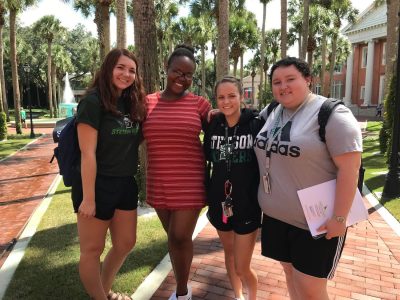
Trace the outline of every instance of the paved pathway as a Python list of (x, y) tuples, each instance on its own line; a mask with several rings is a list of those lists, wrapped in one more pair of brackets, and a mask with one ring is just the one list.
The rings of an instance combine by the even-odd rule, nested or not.
[[(0, 162), (0, 257), (0, 267), (2, 264), (7, 254), (7, 250), (21, 233), (32, 213), (43, 199), (56, 176), (58, 172), (57, 163), (49, 163), (53, 153), (54, 143), (51, 136), (52, 128), (39, 128), (35, 130), (35, 134), (44, 133), (40, 138), (12, 156)], [(15, 128), (9, 128), (9, 132), (15, 133)], [(23, 129), (23, 133), (30, 133), (29, 129)]]
[[(335, 276), (334, 280), (329, 282), (329, 293), (332, 299), (338, 300), (351, 299), (391, 299), (400, 300), (400, 235), (393, 230), (379, 213), (382, 209), (377, 205), (371, 206), (370, 202), (365, 201), (370, 213), (370, 218), (354, 227), (349, 229), (348, 237), (344, 251)], [(54, 144), (51, 139), (50, 135), (45, 135), (22, 151), (0, 163), (0, 245), (5, 245), (13, 239), (18, 237), (30, 215), (40, 202), (46, 193), (57, 173), (57, 165), (48, 163)], [(195, 254), (190, 276), (193, 289), (193, 299), (224, 300), (233, 298), (224, 266), (222, 249), (215, 230), (208, 223), (195, 239)], [(284, 274), (279, 264), (260, 255), (260, 245), (258, 241), (253, 259), (253, 264), (259, 277), (259, 299), (289, 299), (286, 289)], [(159, 287), (149, 299), (168, 299), (174, 288), (174, 281), (171, 271), (163, 281), (155, 284)]]

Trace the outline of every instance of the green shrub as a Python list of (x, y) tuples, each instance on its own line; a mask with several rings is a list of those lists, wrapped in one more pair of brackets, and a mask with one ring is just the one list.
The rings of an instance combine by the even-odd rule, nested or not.
[(7, 125), (6, 114), (4, 112), (0, 112), (0, 140), (6, 140), (7, 138)]

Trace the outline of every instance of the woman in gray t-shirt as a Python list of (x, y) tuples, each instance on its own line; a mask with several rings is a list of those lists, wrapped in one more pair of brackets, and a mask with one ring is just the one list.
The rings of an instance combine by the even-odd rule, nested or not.
[[(287, 285), (291, 299), (328, 299), (327, 288), (327, 279), (332, 278), (344, 245), (346, 230), (346, 219), (356, 191), (362, 148), (361, 132), (357, 122), (349, 109), (340, 104), (335, 108), (326, 127), (326, 143), (321, 141), (319, 135), (318, 115), (321, 105), (327, 99), (310, 92), (311, 78), (310, 69), (306, 62), (296, 58), (288, 57), (277, 62), (271, 69), (270, 78), (273, 95), (279, 104), (268, 117), (264, 126), (257, 136), (254, 147), (257, 157), (260, 170), (260, 182), (258, 196), (260, 206), (264, 214), (262, 230), (262, 255), (281, 261), (286, 277)], [(314, 239), (310, 233), (296, 191), (334, 179), (337, 179), (334, 214), (320, 229), (327, 232), (322, 238)], [(266, 109), (260, 114), (266, 117)]]

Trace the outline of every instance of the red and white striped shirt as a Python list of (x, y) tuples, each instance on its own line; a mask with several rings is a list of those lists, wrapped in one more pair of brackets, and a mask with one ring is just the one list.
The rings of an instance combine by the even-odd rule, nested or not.
[(201, 129), (201, 120), (205, 120), (207, 114), (211, 107), (208, 101), (202, 97), (189, 93), (180, 99), (171, 101), (162, 99), (159, 92), (147, 96), (147, 117), (143, 126), (143, 132), (147, 145), (148, 166), (147, 171), (147, 203), (155, 208), (172, 210), (202, 208), (205, 204), (204, 173), (205, 162), (201, 142), (199, 136)]

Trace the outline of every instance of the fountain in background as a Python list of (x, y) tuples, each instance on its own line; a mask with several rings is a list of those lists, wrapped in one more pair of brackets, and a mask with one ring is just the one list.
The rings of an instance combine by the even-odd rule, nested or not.
[(59, 113), (61, 118), (71, 117), (75, 114), (77, 105), (78, 105), (75, 101), (75, 96), (74, 98), (73, 92), (71, 88), (68, 76), (68, 73), (66, 73), (64, 81), (65, 81), (62, 103), (60, 103), (59, 108)]

